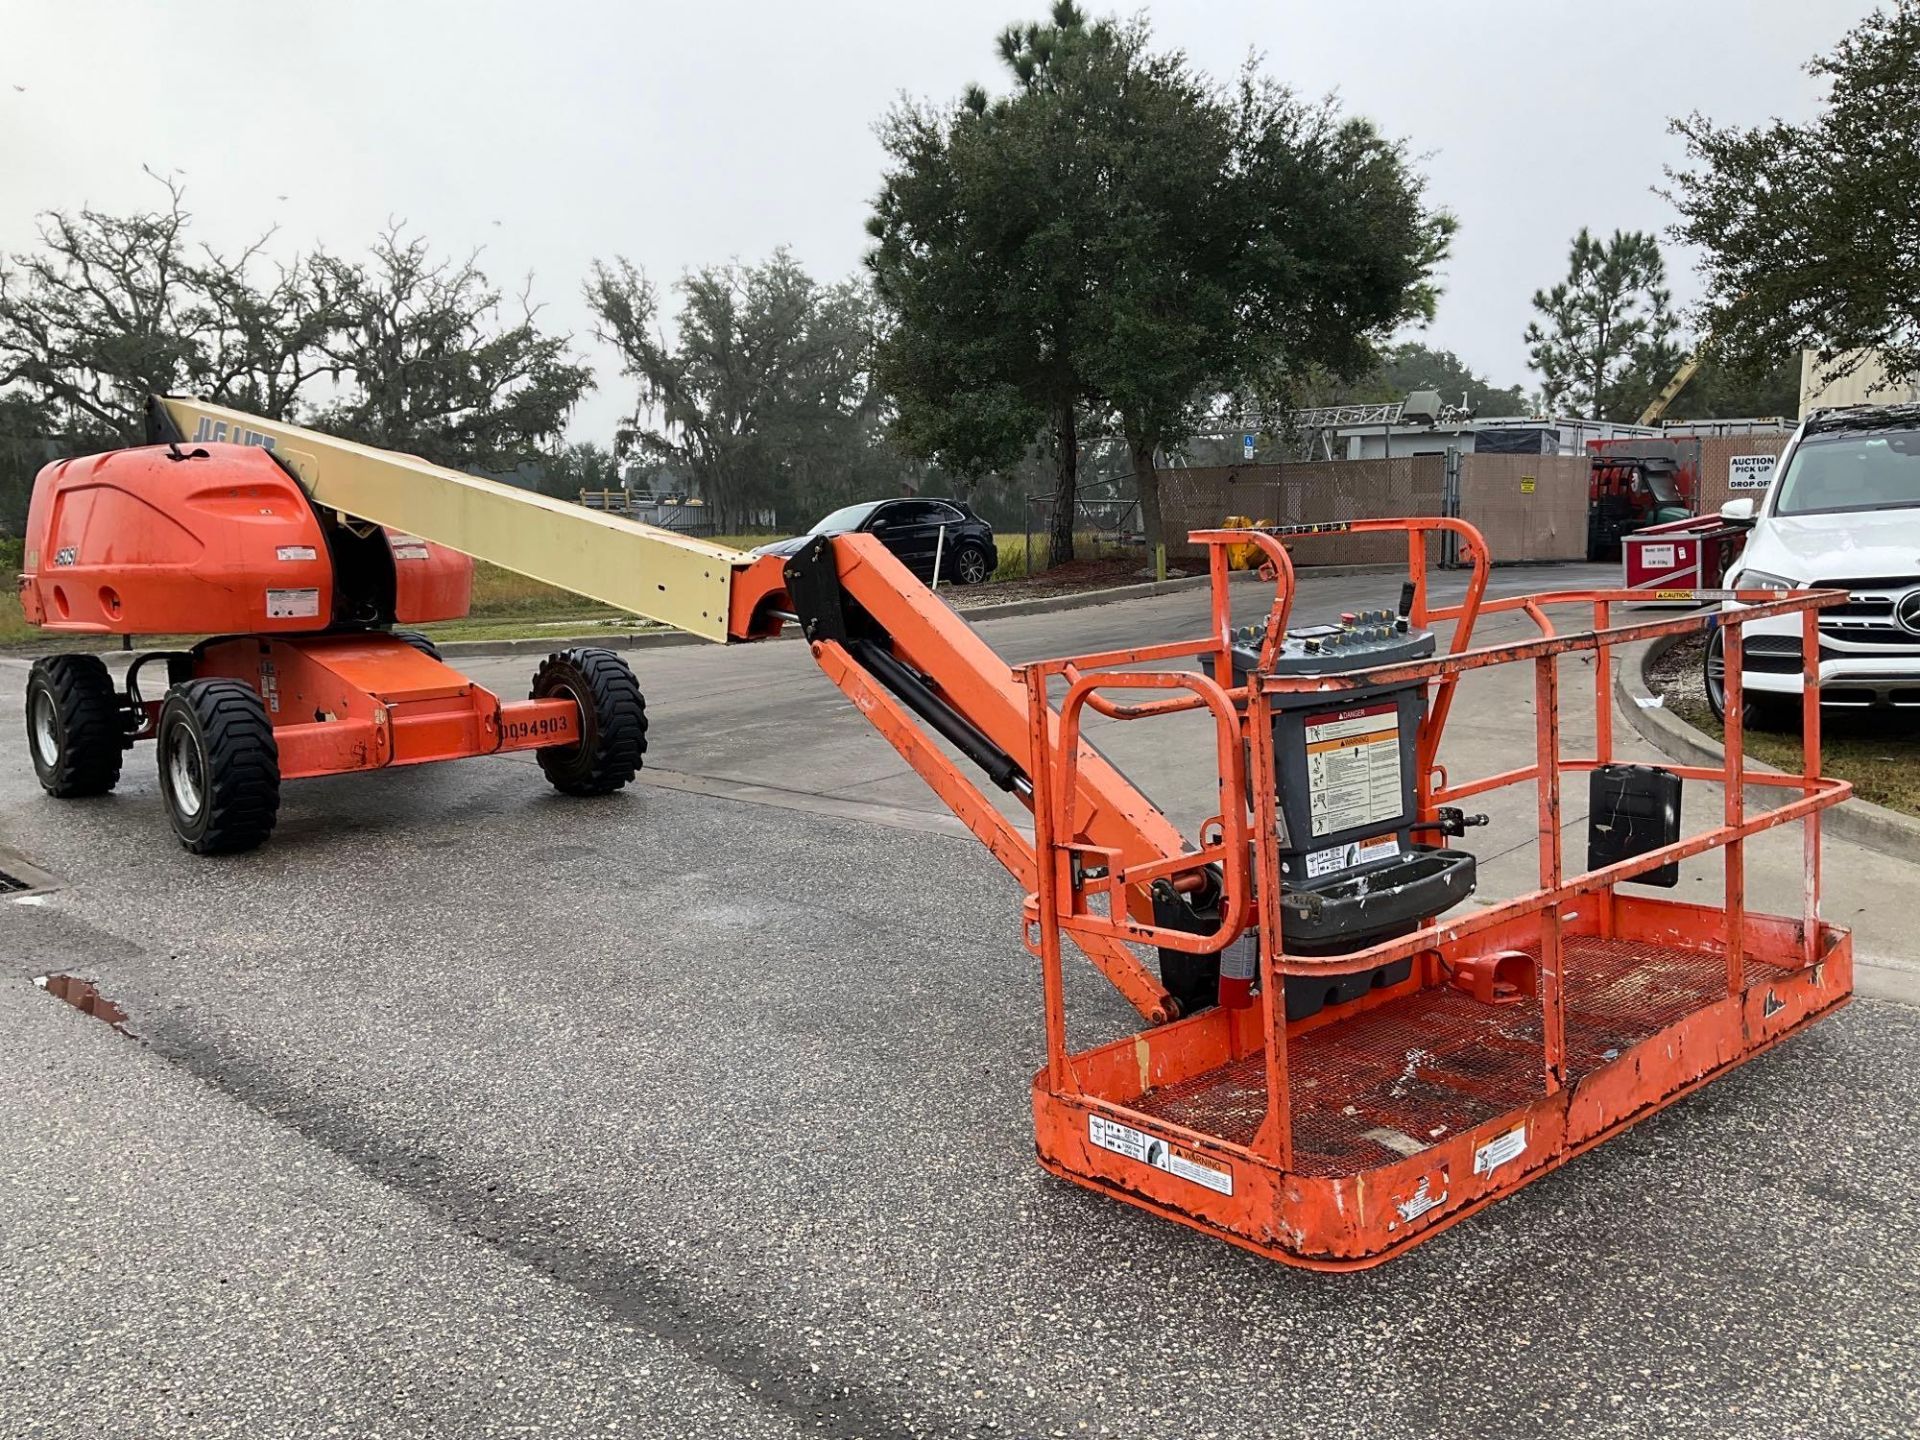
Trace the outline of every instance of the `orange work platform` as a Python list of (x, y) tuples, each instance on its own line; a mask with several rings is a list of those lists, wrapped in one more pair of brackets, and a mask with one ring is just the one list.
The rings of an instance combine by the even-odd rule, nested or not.
[[(1537, 997), (1508, 1008), (1491, 1008), (1446, 985), (1424, 986), (1289, 1040), (1291, 1166), (1283, 1170), (1257, 1143), (1268, 1113), (1268, 1070), (1257, 1010), (1219, 1010), (1073, 1056), (1064, 1092), (1035, 1081), (1043, 1163), (1054, 1172), (1290, 1263), (1326, 1269), (1362, 1268), (1382, 1261), (1561, 1163), (1844, 1003), (1851, 990), (1851, 951), (1845, 932), (1823, 928), (1819, 964), (1769, 963), (1761, 954), (1798, 947), (1797, 927), (1754, 920), (1740, 992), (1727, 994), (1724, 951), (1675, 942), (1711, 923), (1719, 912), (1623, 897), (1617, 914), (1628, 934), (1564, 936), (1565, 1083), (1549, 1094), (1542, 1073), (1544, 1009)], [(1144, 1162), (1133, 1153), (1159, 1144), (1166, 1160)]]
[[(1052, 1173), (1288, 1263), (1320, 1269), (1363, 1269), (1418, 1243), (1846, 1003), (1853, 984), (1849, 935), (1818, 920), (1819, 811), (1846, 798), (1847, 784), (1820, 776), (1816, 613), (1839, 593), (1696, 592), (1742, 603), (1719, 617), (1733, 648), (1747, 620), (1797, 612), (1804, 619), (1805, 775), (1745, 771), (1737, 692), (1730, 694), (1725, 766), (1662, 768), (1662, 781), (1719, 782), (1724, 796), (1715, 824), (1583, 872), (1563, 856), (1562, 791), (1567, 777), (1614, 766), (1611, 701), (1611, 648), (1711, 624), (1708, 613), (1614, 626), (1628, 592), (1571, 592), (1487, 602), (1485, 548), (1472, 528), (1454, 520), (1409, 520), (1199, 533), (1212, 552), (1214, 633), (1206, 639), (1021, 666), (1029, 701), (1037, 884), (1026, 905), (1027, 942), (1043, 963), (1048, 1059), (1032, 1091), (1040, 1158)], [(1410, 681), (1419, 687), (1416, 830), (1438, 829), (1451, 801), (1517, 786), (1534, 791), (1538, 818), (1539, 887), (1522, 896), (1423, 920), (1344, 954), (1291, 954), (1284, 949), (1283, 911), (1301, 896), (1281, 875), (1284, 838), (1272, 717), (1287, 695), (1372, 694)], [(1337, 674), (1275, 674), (1294, 586), (1282, 535), (1330, 530), (1405, 530), (1409, 540), (1411, 623), (1453, 622), (1451, 650), (1428, 658)], [(1082, 837), (1074, 814), (1084, 709), (1129, 722), (1200, 709), (1214, 718), (1221, 809), (1183, 854), (1140, 862)], [(1256, 943), (1250, 981), (1233, 992), (1223, 963), (1218, 1005), (1077, 1054), (1066, 1048), (1063, 938), (1215, 956)], [(1538, 741), (1530, 763), (1492, 776), (1454, 779), (1439, 762), (1441, 735), (1458, 680), (1474, 670), (1517, 663), (1531, 667)], [(1262, 546), (1276, 590), (1256, 666), (1237, 675), (1230, 665), (1225, 546), (1253, 539)], [(1758, 832), (1791, 822), (1804, 828), (1804, 892), (1794, 915), (1753, 915), (1745, 909), (1744, 843)], [(1222, 896), (1213, 933), (1168, 930), (1130, 902), (1143, 884), (1178, 883), (1204, 863)], [(1720, 850), (1726, 902), (1707, 908), (1620, 890), (1670, 865)], [(1461, 606), (1428, 608), (1424, 540), (1435, 529), (1454, 529), (1476, 570)], [(1560, 659), (1582, 656), (1593, 668), (1595, 754), (1562, 754)], [(1473, 647), (1476, 619), (1497, 610), (1525, 614), (1540, 634), (1520, 643)], [(1549, 613), (1574, 606), (1592, 628), (1562, 634)], [(1748, 812), (1748, 784), (1786, 794), (1781, 804)], [(1210, 673), (1140, 668), (1199, 655)]]

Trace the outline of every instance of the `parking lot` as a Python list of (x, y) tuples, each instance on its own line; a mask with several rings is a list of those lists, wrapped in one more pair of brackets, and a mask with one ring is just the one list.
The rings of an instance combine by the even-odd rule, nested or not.
[[(1034, 1163), (1028, 1087), (1042, 1051), (1038, 971), (1020, 944), (1015, 885), (820, 675), (799, 643), (636, 651), (653, 733), (642, 783), (602, 802), (556, 797), (526, 755), (287, 785), (273, 842), (235, 860), (187, 856), (166, 831), (148, 749), (135, 751), (114, 797), (59, 805), (40, 794), (16, 729), (26, 665), (0, 659), (0, 843), (54, 885), (0, 910), (0, 1289), (9, 1317), (0, 1369), (0, 1432), (271, 1435), (1458, 1436), (1573, 1430), (1595, 1436), (1850, 1436), (1911, 1434), (1920, 1319), (1920, 1140), (1911, 1121), (1920, 1027), (1909, 913), (1920, 868), (1878, 852), (1828, 843), (1828, 917), (1856, 928), (1863, 995), (1850, 1009), (1379, 1271), (1332, 1277), (1289, 1270), (1048, 1178)], [(984, 636), (1011, 659), (1199, 633), (1205, 593), (1192, 591), (1065, 613), (985, 621)], [(1204, 737), (1176, 723), (1099, 727), (1097, 741), (1183, 823), (1204, 814), (1212, 760)], [(1466, 686), (1443, 757), (1462, 774), (1510, 767), (1532, 742), (1528, 676)], [(1470, 836), (1489, 896), (1531, 885), (1531, 792), (1490, 803), (1495, 824)], [(1798, 833), (1751, 846), (1750, 904), (1797, 908)], [(1070, 1012), (1081, 1039), (1127, 1034), (1134, 1014), (1085, 967), (1070, 968)], [(1300, 616), (1392, 601), (1398, 580), (1362, 575), (1304, 581)], [(125, 1012), (132, 1040), (35, 988), (45, 974), (84, 975)], [(500, 694), (521, 694), (534, 657), (500, 655), (465, 665)], [(1594, 568), (1505, 571), (1507, 590), (1598, 582)], [(1584, 793), (1568, 795), (1569, 855), (1583, 854)], [(1713, 866), (1687, 872), (1684, 898), (1713, 898)], [(1620, 719), (1623, 751), (1651, 757)]]

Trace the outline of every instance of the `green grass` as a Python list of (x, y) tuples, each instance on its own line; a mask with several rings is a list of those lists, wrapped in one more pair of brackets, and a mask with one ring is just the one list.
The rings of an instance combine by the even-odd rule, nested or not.
[(554, 616), (608, 611), (606, 604), (525, 577), (484, 561), (474, 563), (472, 602), (469, 618), (478, 620), (526, 616)]
[(557, 640), (594, 635), (603, 629), (610, 635), (625, 635), (657, 627), (648, 621), (601, 607), (593, 611), (560, 615), (531, 616), (523, 615), (504, 618), (469, 618), (420, 625), (416, 628), (438, 641), (461, 640), (500, 640), (551, 637)]
[[(1821, 729), (1822, 771), (1852, 782), (1857, 798), (1911, 815), (1920, 815), (1920, 737), (1906, 711), (1889, 714), (1854, 713), (1827, 706), (1823, 711)], [(1672, 714), (1717, 740), (1723, 740), (1723, 727), (1713, 716), (1697, 680), (1704, 641), (1675, 647), (1658, 663), (1653, 676)], [(1747, 755), (1782, 770), (1797, 773), (1801, 770), (1802, 740), (1797, 727), (1790, 733), (1748, 728), (1744, 732)]]
[[(1000, 534), (996, 537), (999, 557), (998, 565), (991, 579), (996, 582), (1028, 579), (1027, 546), (1032, 546), (1031, 572), (1036, 577), (1050, 565), (1050, 543), (1047, 534), (1037, 533)], [(1091, 532), (1076, 532), (1074, 553), (1076, 561), (1097, 559), (1142, 557), (1144, 553), (1140, 546), (1114, 544), (1103, 535)]]
[(24, 542), (20, 539), (0, 537), (0, 581), (5, 587), (5, 596), (0, 598), (0, 647), (18, 645), (37, 637), (40, 632), (26, 623), (18, 598), (16, 579), (23, 563)]
[[(471, 606), (467, 618), (421, 626), (437, 639), (500, 639), (589, 634), (602, 627), (625, 634), (650, 623), (581, 595), (528, 578), (487, 562), (475, 561)], [(768, 540), (766, 535), (718, 536), (711, 542), (743, 551)]]
[[(1851, 781), (1858, 799), (1920, 817), (1920, 738), (1913, 734), (1910, 721), (1835, 713), (1831, 708), (1823, 712), (1821, 731), (1821, 767), (1824, 773)], [(1799, 772), (1802, 761), (1802, 742), (1800, 734), (1771, 733), (1750, 728), (1745, 731), (1746, 754), (1784, 771)], [(1724, 730), (1705, 705), (1673, 707), (1680, 718), (1720, 741)]]

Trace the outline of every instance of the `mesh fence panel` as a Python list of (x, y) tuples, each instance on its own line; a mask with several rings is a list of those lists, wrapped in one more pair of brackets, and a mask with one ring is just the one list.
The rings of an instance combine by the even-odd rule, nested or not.
[(1469, 454), (1461, 456), (1460, 515), (1483, 533), (1495, 562), (1582, 560), (1586, 555), (1590, 465), (1586, 457)]
[[(1402, 516), (1435, 516), (1444, 513), (1446, 457), (1427, 455), (1400, 459), (1229, 465), (1162, 471), (1162, 502), (1171, 553), (1192, 560), (1198, 553), (1184, 538), (1190, 530), (1218, 527), (1231, 515), (1280, 524), (1303, 524)], [(1586, 556), (1590, 463), (1588, 456), (1462, 454), (1459, 458), (1458, 514), (1483, 532), (1496, 563), (1578, 561)], [(1734, 456), (1779, 455), (1788, 437), (1763, 434), (1700, 439), (1701, 513), (1713, 513), (1731, 493), (1728, 482)], [(1291, 539), (1296, 564), (1401, 563), (1406, 552), (1398, 536), (1334, 536)]]
[(1751, 434), (1747, 435), (1702, 437), (1700, 441), (1701, 492), (1698, 507), (1700, 514), (1714, 514), (1730, 498), (1760, 498), (1764, 490), (1731, 491), (1729, 483), (1734, 458), (1748, 456), (1780, 456), (1790, 437), (1782, 434)]
[[(1302, 524), (1406, 516), (1434, 516), (1442, 513), (1446, 458), (1431, 455), (1397, 459), (1199, 467), (1161, 472), (1162, 507), (1170, 553), (1193, 559), (1200, 551), (1185, 540), (1188, 531), (1218, 527), (1231, 515), (1277, 524)], [(1301, 537), (1289, 540), (1296, 565), (1404, 563), (1407, 542), (1398, 534)], [(1437, 541), (1430, 554), (1437, 559)]]

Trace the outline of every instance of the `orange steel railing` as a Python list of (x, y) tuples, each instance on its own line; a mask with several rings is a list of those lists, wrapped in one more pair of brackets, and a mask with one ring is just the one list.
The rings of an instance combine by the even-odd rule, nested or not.
[[(1046, 660), (1015, 668), (1028, 690), (1037, 886), (1025, 909), (1042, 966), (1050, 1088), (1063, 1095), (1077, 1090), (1066, 1040), (1061, 935), (1091, 934), (1196, 953), (1216, 953), (1257, 925), (1268, 1109), (1250, 1154), (1284, 1170), (1292, 1164), (1284, 977), (1364, 972), (1538, 916), (1543, 1086), (1552, 1095), (1565, 1080), (1563, 914), (1591, 897), (1601, 907), (1601, 935), (1612, 934), (1614, 886), (1649, 871), (1722, 848), (1728, 994), (1742, 990), (1746, 924), (1744, 845), (1754, 835), (1796, 821), (1805, 826), (1801, 965), (1819, 961), (1819, 811), (1845, 799), (1852, 787), (1820, 774), (1818, 609), (1845, 601), (1844, 592), (1695, 591), (1692, 599), (1740, 601), (1741, 609), (1613, 625), (1613, 607), (1648, 599), (1644, 591), (1561, 591), (1487, 601), (1489, 560), (1485, 542), (1470, 524), (1446, 517), (1192, 533), (1209, 553), (1211, 633), (1207, 638)], [(1336, 699), (1342, 691), (1410, 682), (1427, 685), (1429, 705), (1416, 745), (1417, 826), (1432, 828), (1443, 804), (1530, 782), (1536, 789), (1539, 865), (1536, 889), (1463, 916), (1436, 918), (1412, 933), (1331, 958), (1283, 952), (1276, 774), (1272, 743), (1272, 696), (1310, 692)], [(1613, 763), (1612, 647), (1704, 630), (1717, 620), (1726, 632), (1725, 754), (1721, 766), (1668, 765), (1672, 774), (1725, 787), (1720, 825), (1598, 870), (1567, 875), (1561, 840), (1561, 777)], [(1204, 824), (1201, 849), (1122, 869), (1112, 853), (1073, 842), (1072, 814), (1083, 710), (1127, 721), (1205, 708), (1214, 719), (1221, 813)], [(1452, 621), (1448, 653), (1336, 675), (1300, 678), (1269, 673), (1292, 610), (1295, 586), (1285, 535), (1386, 530), (1407, 532), (1413, 628)], [(1741, 635), (1750, 621), (1800, 614), (1804, 672), (1802, 774), (1748, 771), (1741, 720)], [(1537, 743), (1531, 764), (1456, 783), (1436, 759), (1456, 688), (1463, 676), (1507, 664), (1532, 664)], [(1260, 662), (1245, 682), (1234, 684), (1227, 544), (1258, 544), (1275, 585)], [(1170, 930), (1127, 915), (1127, 889), (1161, 879), (1190, 886), (1210, 863), (1220, 866), (1223, 924), (1210, 936)], [(1594, 754), (1561, 755), (1561, 657), (1594, 656)], [(1461, 604), (1429, 609), (1425, 540), (1436, 531), (1454, 532), (1475, 567)], [(1540, 631), (1535, 639), (1471, 647), (1479, 616), (1509, 612), (1524, 614)], [(1592, 629), (1560, 634), (1546, 612), (1563, 606), (1590, 606)], [(1213, 676), (1119, 668), (1199, 656)], [(1102, 690), (1180, 689), (1188, 693), (1136, 705), (1115, 703)], [(1749, 813), (1748, 784), (1800, 792), (1795, 799)], [(1048, 687), (1057, 676), (1068, 681), (1056, 720)]]

